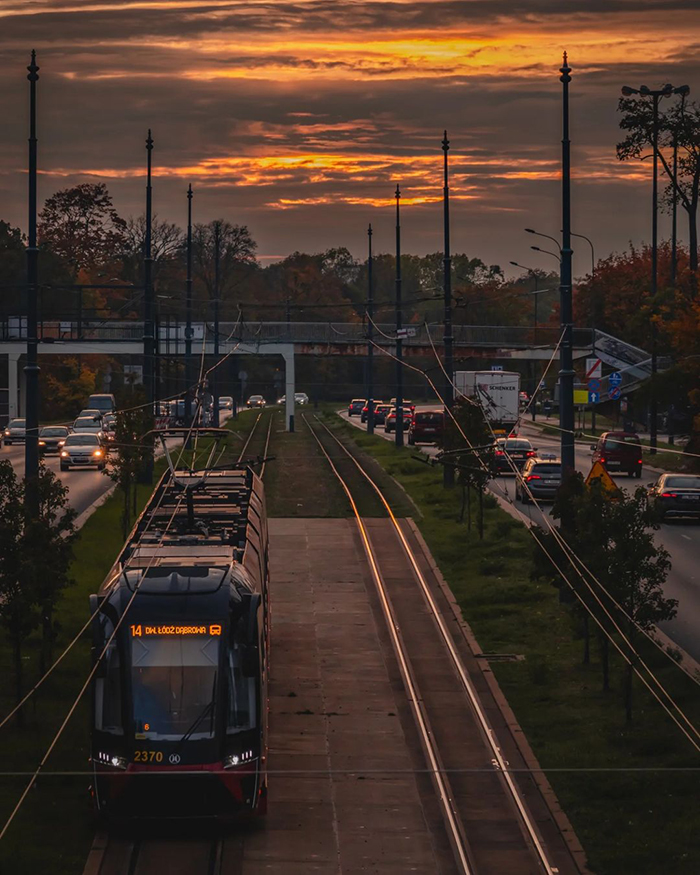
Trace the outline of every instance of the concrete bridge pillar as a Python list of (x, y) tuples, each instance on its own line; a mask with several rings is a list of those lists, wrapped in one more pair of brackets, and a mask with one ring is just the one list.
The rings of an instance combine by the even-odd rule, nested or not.
[(295, 392), (295, 369), (294, 348), (294, 344), (284, 344), (282, 353), (285, 363), (285, 418), (287, 431), (294, 432), (295, 428), (294, 418), (295, 408), (294, 396)]

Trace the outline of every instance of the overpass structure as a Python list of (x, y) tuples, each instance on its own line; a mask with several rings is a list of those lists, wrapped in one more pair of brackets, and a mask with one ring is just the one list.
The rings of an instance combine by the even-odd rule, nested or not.
[[(362, 322), (220, 322), (219, 355), (279, 355), (285, 360), (286, 425), (293, 428), (295, 379), (294, 362), (296, 355), (365, 356), (367, 351), (367, 326)], [(139, 321), (96, 320), (85, 322), (54, 320), (38, 322), (39, 355), (80, 355), (139, 356), (143, 354), (143, 323)], [(552, 357), (560, 337), (560, 328), (551, 325), (521, 326), (453, 325), (455, 364), (467, 359), (507, 361), (547, 361)], [(650, 357), (648, 353), (602, 332), (589, 329), (574, 329), (574, 358), (579, 359), (595, 354), (611, 367), (623, 373), (622, 392), (633, 389), (650, 374)], [(21, 317), (9, 317), (0, 323), (0, 420), (23, 415), (23, 375), (20, 360), (26, 349), (26, 323)], [(402, 340), (404, 357), (429, 357), (442, 353), (443, 324), (434, 323), (408, 326), (408, 336)], [(158, 352), (169, 358), (185, 357), (185, 323), (173, 320), (158, 326)], [(210, 322), (197, 322), (192, 324), (192, 347), (194, 357), (214, 355), (214, 329)], [(396, 338), (393, 322), (374, 325), (373, 336), (378, 345), (392, 353)], [(608, 387), (605, 379), (600, 400), (606, 400)]]

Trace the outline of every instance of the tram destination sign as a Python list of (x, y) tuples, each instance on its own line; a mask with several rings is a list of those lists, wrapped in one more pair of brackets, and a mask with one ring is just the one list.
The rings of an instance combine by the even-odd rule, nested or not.
[(167, 637), (194, 636), (219, 636), (223, 633), (221, 624), (197, 624), (131, 624), (130, 629), (132, 637), (148, 637), (152, 636)]

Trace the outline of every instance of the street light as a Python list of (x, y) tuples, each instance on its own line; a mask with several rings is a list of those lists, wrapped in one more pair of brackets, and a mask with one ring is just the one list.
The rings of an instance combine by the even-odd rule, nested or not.
[(553, 257), (559, 262), (561, 261), (561, 253), (559, 254), (554, 253), (549, 250), (538, 247), (533, 245), (530, 248), (535, 251), (547, 254)]
[[(445, 129), (442, 144), (444, 156), (443, 214), (444, 236), (443, 282), (444, 296), (444, 329), (443, 336), (445, 373), (444, 396), (444, 405), (448, 412), (454, 406), (453, 369), (452, 301), (451, 281), (452, 265), (450, 246), (449, 191), (448, 176), (448, 161), (449, 141)], [(448, 488), (454, 487), (454, 468), (446, 464), (443, 468), (443, 485)]]
[[(655, 309), (658, 281), (658, 164), (659, 104), (661, 99), (677, 94), (684, 98), (689, 94), (690, 90), (688, 85), (676, 87), (668, 83), (659, 89), (651, 89), (643, 84), (638, 90), (627, 85), (620, 88), (623, 96), (628, 97), (637, 94), (643, 97), (651, 97), (653, 110), (652, 125), (653, 165), (652, 190), (652, 247), (651, 270), (651, 288), (652, 308)], [(655, 455), (657, 451), (657, 435), (658, 403), (656, 386), (658, 331), (656, 323), (652, 312), (651, 329), (651, 374), (650, 415), (650, 454)]]
[(397, 447), (403, 446), (403, 368), (402, 355), (403, 349), (402, 338), (402, 296), (401, 255), (400, 198), (400, 188), (397, 183), (395, 194), (396, 206), (396, 262), (395, 267), (396, 271), (395, 284), (396, 295), (395, 299), (396, 311), (396, 357), (397, 361), (396, 384), (396, 406), (395, 443)]
[(558, 249), (560, 246), (559, 241), (555, 238), (549, 235), (542, 233), (530, 228), (523, 229), (528, 233), (548, 239), (555, 243)]

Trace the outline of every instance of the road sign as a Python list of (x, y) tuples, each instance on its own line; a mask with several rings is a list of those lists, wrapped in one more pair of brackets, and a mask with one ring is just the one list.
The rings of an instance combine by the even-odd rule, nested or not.
[(608, 377), (608, 382), (611, 387), (616, 387), (621, 385), (622, 381), (622, 374), (619, 372), (612, 372)]
[(588, 388), (589, 392), (600, 392), (601, 386), (601, 381), (598, 379), (588, 379)]
[(619, 489), (605, 467), (599, 460), (593, 463), (590, 471), (585, 480), (586, 485), (590, 485), (591, 481), (595, 479), (599, 479), (604, 492), (608, 493), (610, 498), (618, 493)]
[(503, 367), (502, 365), (491, 365), (491, 371), (500, 372), (502, 372), (504, 368)]
[(574, 405), (585, 405), (590, 402), (588, 402), (588, 392), (584, 389), (574, 389)]
[(414, 337), (416, 334), (416, 328), (401, 328), (397, 330), (396, 335), (398, 339), (404, 339), (408, 337)]
[(609, 396), (611, 400), (616, 400), (620, 397), (621, 393), (621, 389), (617, 386), (612, 386), (609, 391)]
[(597, 404), (600, 399), (600, 392), (590, 391), (588, 393), (588, 404)]
[(602, 361), (598, 358), (586, 358), (586, 378), (589, 379), (602, 377)]

